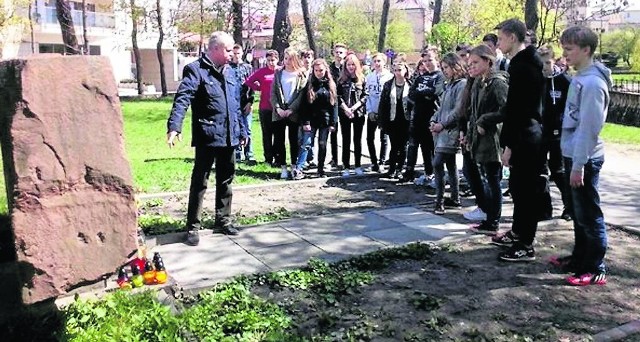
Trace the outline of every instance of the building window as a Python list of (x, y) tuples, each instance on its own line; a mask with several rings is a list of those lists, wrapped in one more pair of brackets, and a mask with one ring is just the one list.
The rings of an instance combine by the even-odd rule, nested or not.
[[(51, 53), (64, 54), (64, 45), (62, 44), (41, 44), (43, 43), (39, 44), (39, 53), (43, 54), (46, 53)], [(101, 48), (102, 47), (93, 45), (95, 46), (90, 45), (89, 48), (89, 54), (92, 55), (101, 55)]]

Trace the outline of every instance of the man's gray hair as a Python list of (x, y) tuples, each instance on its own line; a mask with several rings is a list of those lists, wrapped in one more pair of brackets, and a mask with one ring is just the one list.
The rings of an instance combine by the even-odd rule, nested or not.
[(208, 49), (212, 49), (224, 44), (229, 41), (234, 42), (232, 36), (225, 32), (221, 31), (215, 31), (217, 32), (213, 32), (208, 42)]

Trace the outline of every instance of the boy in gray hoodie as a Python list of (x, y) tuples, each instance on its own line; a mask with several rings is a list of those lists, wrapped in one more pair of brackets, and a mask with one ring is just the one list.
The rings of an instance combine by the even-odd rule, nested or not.
[(600, 63), (593, 60), (593, 55), (598, 43), (598, 36), (588, 27), (575, 26), (564, 30), (560, 39), (568, 64), (574, 67), (576, 74), (571, 81), (562, 125), (561, 148), (564, 159), (566, 181), (571, 187), (570, 205), (573, 212), (575, 239), (575, 245), (571, 256), (551, 259), (552, 263), (572, 270), (576, 274), (566, 279), (570, 285), (581, 286), (596, 284), (601, 285), (606, 284), (606, 270), (604, 260), (607, 247), (607, 234), (598, 191), (599, 174), (604, 161), (604, 145), (599, 135), (603, 127), (608, 110), (609, 98), (609, 90), (611, 86), (611, 71)]

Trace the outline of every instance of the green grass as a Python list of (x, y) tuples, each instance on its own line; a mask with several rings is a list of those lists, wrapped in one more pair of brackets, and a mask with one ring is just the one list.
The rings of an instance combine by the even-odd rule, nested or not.
[(601, 133), (601, 137), (608, 143), (613, 143), (631, 145), (640, 145), (640, 128), (638, 127), (620, 125), (618, 124), (606, 123)]
[(618, 81), (625, 80), (635, 80), (640, 81), (640, 74), (635, 73), (633, 74), (612, 74), (613, 81), (614, 80)]
[[(189, 110), (184, 122), (182, 135), (183, 140), (170, 149), (166, 143), (166, 122), (172, 106), (172, 99), (168, 98), (160, 100), (134, 101), (126, 101), (121, 104), (124, 118), (125, 142), (127, 155), (133, 171), (134, 182), (137, 192), (148, 193), (188, 190), (191, 172), (193, 165), (194, 151), (190, 144), (191, 134), (191, 114)], [(235, 184), (249, 184), (262, 182), (274, 178), (278, 171), (265, 164), (261, 163), (251, 167), (242, 164), (238, 165)], [(262, 157), (261, 133), (256, 106), (252, 130), (254, 154), (258, 158)]]

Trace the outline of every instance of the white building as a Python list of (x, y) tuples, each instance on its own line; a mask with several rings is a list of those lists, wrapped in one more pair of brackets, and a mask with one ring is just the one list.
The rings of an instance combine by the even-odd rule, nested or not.
[[(135, 60), (133, 56), (131, 37), (132, 23), (128, 9), (119, 9), (120, 1), (106, 0), (87, 0), (87, 36), (89, 43), (89, 54), (108, 56), (112, 63), (114, 75), (116, 82), (126, 79), (133, 79), (135, 75)], [(63, 53), (64, 47), (55, 7), (55, 0), (35, 0), (32, 8), (33, 36), (31, 32), (28, 23), (23, 26), (21, 40), (13, 43), (17, 48), (6, 48), (2, 57), (6, 59), (45, 53)], [(143, 71), (143, 81), (154, 84), (156, 89), (160, 89), (159, 65), (156, 50), (158, 31), (150, 28), (154, 26), (139, 24), (138, 44), (141, 52)], [(172, 42), (173, 33), (172, 28), (165, 28), (166, 36), (163, 45), (163, 54), (168, 87), (170, 91), (176, 89), (178, 84), (178, 56), (177, 51)], [(69, 1), (72, 11), (72, 16), (76, 35), (79, 45), (84, 45), (84, 39), (82, 21), (81, 1)], [(154, 8), (150, 0), (148, 4), (140, 4), (147, 8)], [(168, 17), (169, 9), (164, 9), (166, 19)], [(25, 10), (23, 16), (28, 16)]]

